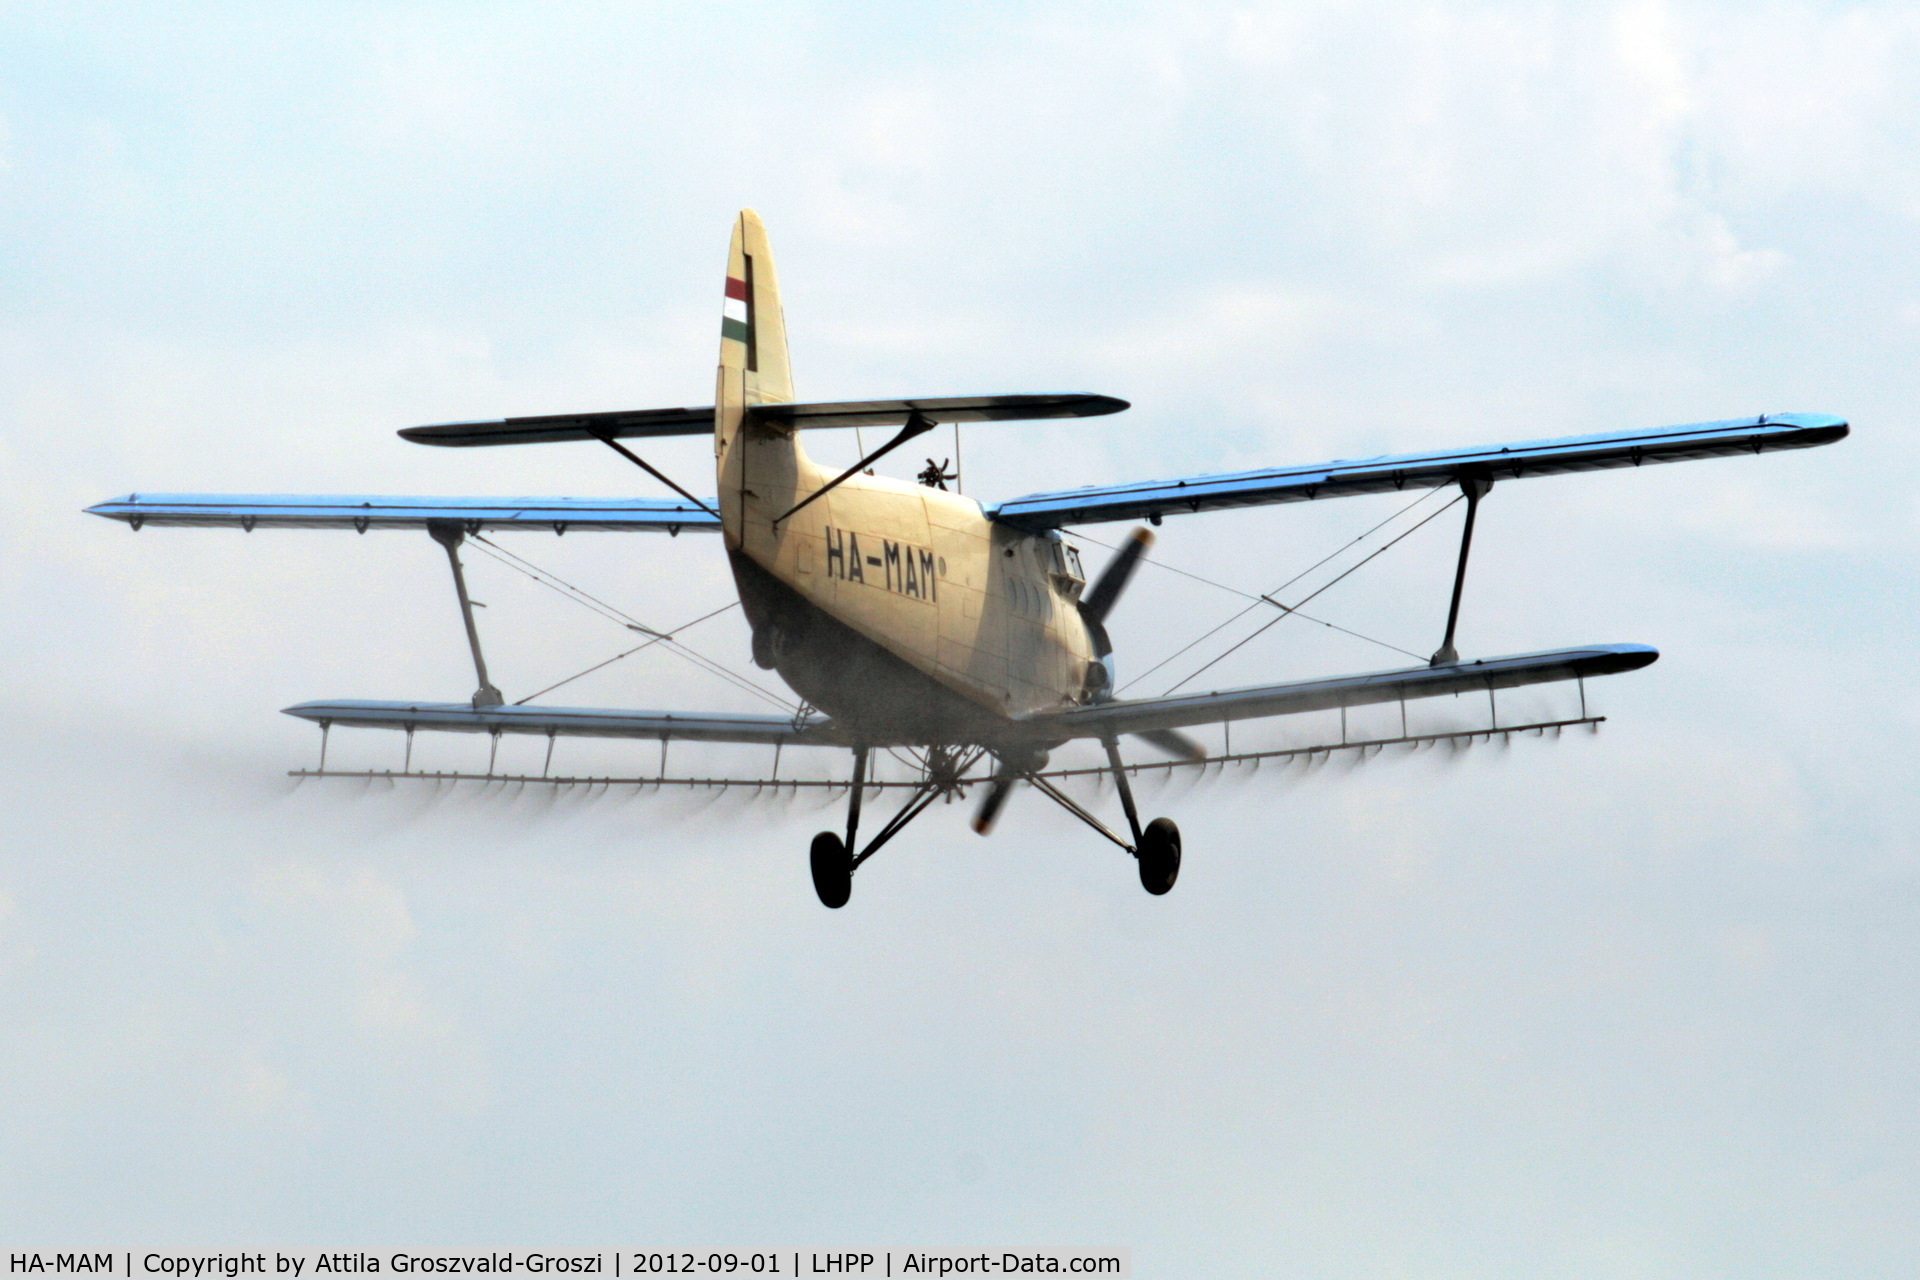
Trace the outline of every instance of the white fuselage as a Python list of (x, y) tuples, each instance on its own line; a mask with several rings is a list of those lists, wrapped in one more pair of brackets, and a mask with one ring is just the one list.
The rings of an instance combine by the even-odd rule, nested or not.
[[(769, 633), (756, 647), (793, 687), (835, 718), (855, 723), (878, 717), (891, 723), (926, 710), (931, 738), (974, 735), (942, 727), (958, 713), (954, 696), (988, 719), (1002, 721), (1083, 702), (1087, 696), (1094, 648), (1075, 604), (1084, 584), (1076, 559), (1054, 534), (1033, 535), (986, 519), (978, 503), (961, 495), (890, 478), (857, 474), (789, 517), (790, 508), (835, 478), (806, 457), (795, 432), (746, 425), (721, 467), (722, 516), (750, 622)], [(829, 674), (853, 642), (841, 628), (895, 660), (860, 676), (835, 679)], [(925, 708), (915, 707), (914, 674), (924, 683)]]

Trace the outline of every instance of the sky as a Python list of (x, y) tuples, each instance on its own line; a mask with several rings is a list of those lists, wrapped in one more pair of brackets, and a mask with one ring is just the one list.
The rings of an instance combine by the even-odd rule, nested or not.
[[(1131, 1247), (1137, 1276), (1674, 1277), (1904, 1274), (1920, 1263), (1920, 896), (1910, 640), (1920, 529), (1911, 405), (1920, 332), (1920, 12), (1899, 3), (434, 4), (0, 6), (0, 656), (9, 675), (0, 762), (0, 1240), (50, 1247)], [(127, 491), (611, 495), (660, 491), (610, 455), (580, 447), (437, 452), (393, 436), (415, 422), (709, 402), (729, 219), (750, 206), (772, 233), (802, 399), (1085, 390), (1133, 402), (1113, 419), (972, 427), (960, 442), (966, 491), (989, 501), (1040, 489), (1799, 410), (1846, 416), (1853, 437), (1824, 450), (1497, 486), (1482, 507), (1458, 642), (1468, 657), (1625, 640), (1659, 646), (1656, 666), (1589, 686), (1601, 731), (1174, 783), (1142, 798), (1184, 830), (1181, 882), (1155, 900), (1112, 847), (1025, 792), (984, 842), (942, 806), (862, 870), (846, 910), (816, 904), (805, 854), (831, 803), (293, 782), (318, 742), (278, 708), (319, 697), (463, 699), (473, 683), (441, 553), (422, 536), (145, 529), (80, 513)], [(1155, 693), (1248, 628), (1145, 673), (1241, 605), (1217, 586), (1270, 591), (1394, 510), (1367, 499), (1171, 521), (1111, 623), (1128, 692)], [(1289, 621), (1209, 669), (1210, 688), (1396, 665), (1438, 646), (1458, 525), (1447, 515), (1314, 602), (1360, 638)], [(510, 548), (658, 627), (687, 622), (732, 598), (715, 540), (526, 535)], [(628, 634), (477, 555), (469, 558), (494, 680), (513, 700), (616, 653)], [(760, 698), (652, 652), (567, 686), (573, 705), (752, 711)], [(600, 773), (653, 768), (652, 749), (562, 744), (556, 765)], [(702, 654), (750, 669), (737, 611), (686, 633)], [(648, 455), (694, 489), (710, 487), (708, 446), (689, 439)], [(333, 760), (394, 768), (397, 742), (341, 732)], [(483, 766), (484, 741), (420, 742), (429, 767)], [(1315, 723), (1268, 725), (1263, 743), (1324, 741)], [(759, 772), (746, 750), (683, 763)], [(1090, 566), (1124, 528), (1086, 529)], [(1513, 709), (1565, 713), (1564, 690)]]

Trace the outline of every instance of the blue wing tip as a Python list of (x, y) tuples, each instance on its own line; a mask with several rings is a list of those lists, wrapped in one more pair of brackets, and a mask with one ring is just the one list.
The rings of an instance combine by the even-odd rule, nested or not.
[(1659, 650), (1650, 645), (1627, 643), (1603, 646), (1604, 650), (1612, 656), (1613, 661), (1608, 664), (1610, 671), (1619, 672), (1641, 669), (1654, 663), (1660, 656)]
[(1780, 413), (1765, 415), (1761, 421), (1766, 426), (1790, 426), (1813, 433), (1817, 438), (1808, 442), (1814, 444), (1829, 444), (1845, 439), (1850, 433), (1850, 424), (1846, 419), (1834, 415), (1819, 413)]

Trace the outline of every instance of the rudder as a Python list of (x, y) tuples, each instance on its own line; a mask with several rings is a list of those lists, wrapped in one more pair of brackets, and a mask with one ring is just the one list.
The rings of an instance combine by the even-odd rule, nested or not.
[(743, 404), (792, 402), (793, 398), (785, 329), (775, 268), (764, 225), (753, 210), (743, 210), (737, 218), (730, 247), (723, 313), (720, 365), (723, 375), (730, 370), (737, 374), (736, 385)]
[(785, 325), (771, 249), (763, 223), (752, 209), (739, 213), (732, 234), (725, 287), (720, 353), (715, 402), (715, 449), (724, 527), (730, 547), (740, 545), (740, 490), (745, 487), (746, 463), (739, 438), (744, 410), (750, 405), (793, 402)]

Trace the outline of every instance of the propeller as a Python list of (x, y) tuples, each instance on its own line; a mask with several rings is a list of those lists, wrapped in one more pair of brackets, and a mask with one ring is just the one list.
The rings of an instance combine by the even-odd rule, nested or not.
[(1189, 736), (1174, 729), (1160, 729), (1133, 734), (1174, 758), (1189, 761), (1198, 761), (1208, 758), (1207, 748)]
[(1014, 778), (1005, 774), (996, 774), (984, 795), (973, 819), (972, 826), (975, 833), (984, 836), (989, 834), (1012, 788)]
[[(1146, 527), (1136, 527), (1102, 572), (1096, 583), (1082, 597), (1078, 607), (1088, 628), (1104, 682), (1094, 691), (1095, 701), (1103, 701), (1113, 696), (1112, 645), (1104, 621), (1155, 539)], [(1173, 730), (1162, 730), (1137, 735), (1171, 756), (1187, 760), (1201, 760), (1208, 755), (1206, 748), (1188, 736)]]
[(1079, 611), (1090, 626), (1102, 623), (1130, 579), (1145, 551), (1150, 548), (1154, 540), (1151, 530), (1145, 527), (1137, 527), (1130, 532), (1128, 540), (1116, 553), (1093, 586), (1079, 600)]
[(1044, 750), (1026, 749), (1017, 754), (1011, 752), (997, 755), (997, 766), (972, 822), (973, 829), (979, 836), (989, 834), (1015, 783), (1024, 774), (1036, 772), (1048, 766), (1049, 754)]
[(1154, 540), (1153, 534), (1146, 527), (1136, 527), (1106, 566), (1095, 583), (1083, 594), (1078, 603), (1079, 612), (1088, 629), (1095, 657), (1101, 669), (1101, 684), (1094, 692), (1095, 701), (1111, 698), (1113, 685), (1111, 657), (1112, 645), (1104, 621), (1137, 568), (1139, 562)]
[[(1092, 642), (1100, 683), (1093, 691), (1096, 702), (1112, 697), (1112, 645), (1104, 623), (1155, 537), (1147, 527), (1136, 527), (1079, 601), (1078, 608)], [(1046, 767), (1046, 755), (1040, 752), (1034, 759), (1015, 759), (1002, 756), (971, 822), (976, 834), (988, 835), (1020, 776)], [(1206, 757), (1205, 749), (1186, 735), (1169, 730), (1139, 735), (1173, 756), (1195, 760)]]
[(926, 467), (916, 476), (921, 485), (946, 491), (948, 481), (957, 481), (958, 473), (948, 469), (951, 462), (951, 458), (938, 461), (928, 457)]

